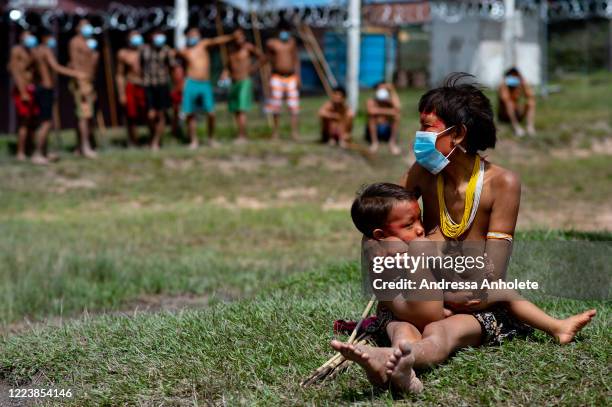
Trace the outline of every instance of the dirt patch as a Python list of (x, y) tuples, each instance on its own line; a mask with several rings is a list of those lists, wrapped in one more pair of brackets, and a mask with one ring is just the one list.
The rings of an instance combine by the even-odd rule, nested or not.
[(353, 200), (348, 198), (344, 198), (334, 199), (328, 198), (322, 205), (322, 209), (325, 211), (339, 210), (342, 211), (348, 211), (351, 207)]
[(62, 193), (74, 189), (94, 189), (98, 186), (93, 180), (85, 178), (79, 178), (73, 179), (61, 177), (55, 177), (54, 181), (56, 185), (53, 189), (54, 192)]
[(185, 158), (181, 159), (165, 158), (163, 162), (164, 167), (172, 170), (181, 171), (185, 171), (190, 170), (193, 166), (193, 161)]
[(219, 196), (211, 200), (212, 204), (228, 209), (250, 209), (259, 210), (268, 208), (272, 206), (270, 203), (260, 201), (255, 198), (251, 197), (241, 196), (237, 197), (233, 202), (228, 200), (225, 196)]
[(524, 207), (520, 209), (517, 229), (528, 230), (547, 228), (568, 230), (571, 229), (585, 231), (612, 231), (612, 207), (607, 207), (586, 202), (572, 202), (571, 205), (559, 206), (554, 209), (548, 208), (544, 209)]
[(297, 198), (313, 198), (317, 196), (318, 192), (317, 188), (313, 187), (300, 187), (296, 188), (292, 188), (284, 189), (280, 190), (277, 194), (278, 198), (284, 200), (289, 200)]

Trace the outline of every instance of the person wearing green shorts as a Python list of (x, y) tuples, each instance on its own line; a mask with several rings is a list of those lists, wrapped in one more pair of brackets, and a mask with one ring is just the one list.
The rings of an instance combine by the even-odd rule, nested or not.
[(252, 91), (253, 87), (251, 78), (246, 78), (233, 83), (230, 89), (228, 104), (229, 111), (233, 113), (246, 112), (250, 110), (252, 106)]
[[(238, 137), (236, 141), (239, 143), (247, 141), (247, 131), (246, 133), (247, 119), (246, 112), (250, 110), (252, 106), (253, 92), (253, 85), (250, 76), (253, 72), (257, 71), (266, 60), (264, 53), (246, 40), (244, 32), (240, 29), (234, 31), (234, 40), (229, 55), (229, 68), (232, 85), (230, 91), (228, 103), (228, 108), (230, 112), (234, 113), (238, 129)], [(253, 57), (257, 58), (256, 62), (251, 61)]]

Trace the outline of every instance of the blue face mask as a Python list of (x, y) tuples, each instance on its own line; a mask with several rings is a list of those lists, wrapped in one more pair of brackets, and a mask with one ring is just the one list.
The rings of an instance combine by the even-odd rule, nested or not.
[(192, 47), (198, 44), (200, 40), (200, 37), (194, 36), (189, 36), (187, 39), (187, 45), (190, 47)]
[(281, 31), (279, 34), (279, 38), (280, 40), (285, 42), (289, 40), (290, 39), (290, 35), (289, 32), (285, 31)]
[(53, 49), (57, 47), (57, 40), (54, 38), (48, 38), (46, 42), (47, 47)]
[(131, 46), (136, 47), (143, 45), (144, 41), (143, 37), (139, 34), (134, 34), (136, 35), (131, 36), (129, 41)]
[(94, 50), (97, 48), (98, 44), (97, 40), (92, 38), (91, 38), (86, 41), (86, 42), (89, 49)]
[(505, 81), (506, 85), (509, 87), (516, 87), (520, 86), (521, 82), (520, 78), (516, 76), (506, 76)]
[(83, 36), (87, 38), (91, 37), (94, 33), (94, 29), (92, 25), (91, 24), (87, 24), (83, 26), (82, 26), (80, 30), (80, 32)]
[(162, 47), (166, 42), (166, 36), (163, 34), (156, 34), (155, 36), (154, 34), (153, 41), (154, 45), (158, 47)]
[[(436, 141), (438, 136), (453, 128), (455, 126), (452, 126), (438, 133), (423, 131), (417, 131), (413, 147), (416, 159), (419, 164), (433, 174), (437, 174), (445, 168), (449, 163), (448, 157), (453, 153), (454, 149), (446, 156), (445, 156), (436, 149)], [(463, 151), (463, 148), (456, 144), (455, 148), (460, 147)]]
[(27, 48), (30, 49), (36, 47), (38, 44), (38, 40), (35, 36), (31, 35), (27, 35), (24, 39), (23, 41), (23, 45)]

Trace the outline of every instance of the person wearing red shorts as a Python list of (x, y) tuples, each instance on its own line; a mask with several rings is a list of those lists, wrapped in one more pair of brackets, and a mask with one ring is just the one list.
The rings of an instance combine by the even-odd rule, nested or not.
[(12, 96), (18, 118), (18, 128), (17, 159), (23, 162), (26, 158), (26, 146), (28, 138), (32, 137), (36, 119), (39, 113), (39, 109), (35, 101), (35, 86), (33, 82), (35, 63), (32, 51), (38, 44), (38, 40), (33, 34), (25, 29), (20, 35), (20, 42), (11, 49), (8, 67), (14, 81), (15, 87), (12, 92)]
[(128, 33), (127, 39), (128, 47), (119, 50), (117, 56), (117, 67), (116, 80), (120, 103), (124, 108), (126, 116), (126, 121), (128, 137), (128, 145), (137, 145), (137, 136), (136, 126), (139, 120), (146, 116), (146, 100), (144, 88), (142, 85), (142, 72), (140, 62), (140, 49), (144, 43), (143, 37), (137, 30), (133, 30)]

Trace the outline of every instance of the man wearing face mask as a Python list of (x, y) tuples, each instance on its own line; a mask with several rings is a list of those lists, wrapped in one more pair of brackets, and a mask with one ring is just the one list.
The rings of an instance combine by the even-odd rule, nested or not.
[(525, 131), (521, 126), (521, 122), (526, 119), (526, 126), (527, 134), (531, 136), (535, 135), (535, 111), (536, 105), (535, 96), (531, 88), (527, 83), (517, 68), (513, 67), (505, 72), (503, 80), (498, 89), (498, 119), (502, 122), (511, 124), (515, 135), (521, 137), (525, 135)]
[(299, 137), (298, 123), (299, 103), (299, 89), (301, 85), (300, 78), (300, 62), (297, 44), (286, 27), (283, 27), (276, 38), (269, 39), (266, 44), (267, 55), (272, 67), (272, 74), (270, 80), (270, 97), (266, 106), (266, 112), (273, 114), (273, 128), (272, 139), (278, 139), (279, 122), (283, 99), (285, 99), (291, 115), (292, 138), (296, 141)]
[(159, 149), (162, 136), (165, 129), (165, 116), (166, 112), (171, 106), (171, 100), (169, 87), (170, 83), (170, 72), (176, 64), (175, 55), (175, 51), (167, 45), (167, 39), (165, 34), (160, 30), (156, 28), (149, 32), (149, 43), (140, 48), (140, 66), (142, 70), (142, 82), (145, 92), (147, 115), (152, 133), (151, 148), (154, 152)]
[(35, 87), (33, 83), (35, 63), (32, 50), (38, 45), (38, 39), (30, 32), (26, 30), (21, 33), (19, 38), (20, 42), (11, 48), (8, 69), (12, 76), (15, 86), (12, 92), (12, 96), (18, 118), (18, 128), (17, 159), (23, 162), (26, 158), (26, 144), (33, 131), (34, 122), (39, 112), (38, 107), (35, 102)]
[(127, 47), (120, 49), (117, 54), (117, 68), (115, 77), (120, 104), (123, 106), (126, 116), (126, 122), (128, 137), (128, 143), (131, 147), (137, 145), (136, 128), (137, 120), (145, 116), (146, 106), (145, 92), (142, 83), (142, 75), (140, 63), (140, 49), (144, 43), (144, 38), (137, 30), (131, 30), (127, 36)]
[(69, 41), (69, 67), (82, 73), (84, 77), (71, 82), (69, 88), (73, 94), (76, 108), (76, 115), (78, 119), (79, 147), (78, 153), (82, 154), (85, 158), (95, 158), (97, 153), (92, 149), (90, 143), (91, 129), (91, 120), (94, 115), (94, 106), (97, 96), (95, 91), (94, 82), (99, 59), (98, 44), (97, 40), (93, 38), (94, 32), (94, 27), (85, 19), (81, 19), (76, 27), (76, 35)]
[(213, 90), (210, 80), (210, 63), (209, 48), (225, 44), (231, 41), (236, 37), (232, 34), (219, 36), (214, 38), (201, 38), (200, 32), (198, 28), (193, 27), (186, 30), (187, 42), (187, 47), (178, 53), (186, 61), (186, 78), (184, 83), (181, 110), (186, 117), (188, 134), (190, 139), (189, 149), (196, 149), (199, 145), (196, 130), (197, 124), (195, 114), (201, 111), (207, 114), (208, 133), (210, 144), (214, 145), (214, 129), (215, 123)]
[(49, 158), (45, 154), (46, 140), (52, 125), (53, 107), (55, 102), (54, 97), (54, 90), (56, 83), (56, 73), (74, 78), (78, 80), (86, 80), (87, 76), (85, 73), (59, 65), (55, 55), (55, 50), (57, 47), (57, 41), (53, 36), (50, 31), (42, 28), (40, 36), (41, 42), (33, 51), (33, 55), (35, 60), (38, 83), (36, 89), (36, 102), (40, 110), (39, 118), (40, 124), (37, 133), (35, 147), (35, 151), (32, 157), (32, 162), (39, 164), (46, 164)]
[(394, 155), (398, 155), (401, 151), (397, 145), (397, 137), (401, 112), (401, 106), (399, 98), (392, 84), (380, 83), (375, 86), (375, 93), (373, 98), (368, 99), (367, 104), (367, 117), (366, 140), (371, 143), (370, 152), (377, 152), (379, 145), (379, 141), (388, 142), (390, 151)]

